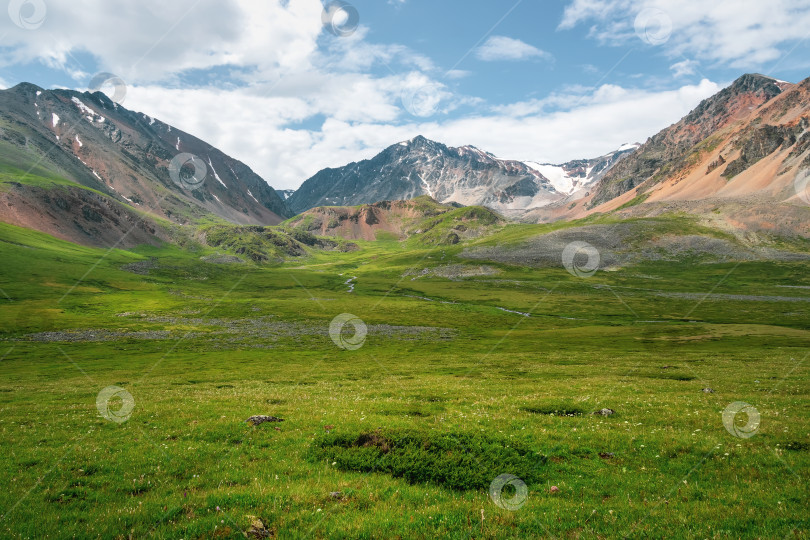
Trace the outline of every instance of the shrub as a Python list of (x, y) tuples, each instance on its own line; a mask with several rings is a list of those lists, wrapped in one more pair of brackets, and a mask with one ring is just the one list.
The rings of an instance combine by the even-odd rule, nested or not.
[(313, 444), (311, 458), (334, 462), (339, 469), (366, 472), (384, 472), (412, 483), (433, 484), (456, 490), (486, 489), (496, 477), (505, 473), (514, 474), (528, 484), (538, 482), (545, 457), (538, 454), (523, 444), (512, 440), (476, 433), (439, 433), (407, 430), (401, 431), (377, 431), (354, 434), (329, 434), (319, 437)]

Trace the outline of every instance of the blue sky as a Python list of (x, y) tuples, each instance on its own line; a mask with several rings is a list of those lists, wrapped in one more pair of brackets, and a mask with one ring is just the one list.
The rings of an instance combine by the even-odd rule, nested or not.
[[(274, 187), (293, 188), (322, 168), (370, 157), (390, 144), (421, 134), (452, 145), (472, 144), (506, 158), (556, 163), (605, 153), (627, 142), (640, 142), (675, 121), (704, 99), (745, 72), (758, 72), (795, 83), (810, 75), (810, 0), (544, 0), (353, 0), (347, 6), (313, 0), (180, 0), (171, 3), (155, 0), (10, 0), (7, 17), (0, 17), (0, 84), (7, 87), (25, 80), (47, 88), (64, 87), (84, 90), (96, 72), (113, 72), (128, 84), (124, 106), (150, 114), (207, 141), (250, 165)], [(353, 10), (359, 18), (359, 26), (340, 25)]]

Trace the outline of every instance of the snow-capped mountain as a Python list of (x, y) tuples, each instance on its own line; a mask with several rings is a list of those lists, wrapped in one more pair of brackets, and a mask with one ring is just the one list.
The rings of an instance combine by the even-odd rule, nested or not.
[(623, 145), (615, 151), (593, 159), (576, 160), (560, 165), (556, 165), (529, 161), (523, 162), (547, 178), (558, 192), (569, 196), (592, 186), (597, 182), (619, 161), (640, 147), (641, 143), (632, 143)]
[(385, 200), (408, 200), (425, 194), (442, 203), (458, 203), (464, 205), (483, 205), (508, 214), (520, 213), (530, 209), (543, 207), (566, 198), (598, 181), (614, 164), (637, 148), (637, 145), (627, 145), (621, 149), (596, 159), (580, 160), (560, 165), (539, 164), (534, 162), (503, 159), (472, 146), (452, 147), (418, 136), (413, 139), (392, 145), (373, 158), (336, 169), (325, 169), (306, 181), (286, 202), (293, 212), (299, 213), (318, 206), (350, 206), (373, 203)]

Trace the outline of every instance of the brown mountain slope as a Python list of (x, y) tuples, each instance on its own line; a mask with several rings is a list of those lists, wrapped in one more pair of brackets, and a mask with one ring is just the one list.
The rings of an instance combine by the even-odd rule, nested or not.
[(791, 235), (810, 236), (810, 194), (800, 193), (796, 181), (810, 169), (810, 79), (795, 85), (757, 75), (745, 75), (732, 85), (706, 101), (681, 121), (651, 138), (636, 152), (618, 164), (605, 177), (599, 187), (588, 196), (567, 206), (559, 206), (531, 215), (530, 219), (542, 221), (583, 217), (596, 212), (614, 212), (629, 216), (651, 216), (670, 211), (696, 213), (716, 225), (730, 230), (763, 231)]
[(171, 240), (169, 228), (144, 213), (139, 213), (131, 207), (101, 193), (75, 186), (66, 185), (34, 186), (12, 182), (4, 184), (0, 196), (0, 221), (40, 231), (60, 239), (93, 247), (113, 247), (125, 249), (144, 244), (156, 245)]
[(655, 183), (680, 172), (694, 164), (696, 150), (708, 149), (737, 125), (750, 119), (754, 112), (791, 86), (760, 75), (744, 75), (728, 88), (705, 100), (694, 110), (679, 122), (653, 136), (632, 155), (628, 157), (606, 174), (590, 202), (591, 207), (607, 202), (644, 183)]

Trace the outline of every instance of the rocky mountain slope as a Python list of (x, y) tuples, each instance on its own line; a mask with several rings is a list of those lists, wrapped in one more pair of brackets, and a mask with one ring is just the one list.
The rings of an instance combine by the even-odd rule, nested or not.
[(701, 216), (703, 220), (736, 235), (765, 233), (782, 236), (810, 236), (810, 191), (807, 180), (810, 176), (810, 78), (796, 85), (759, 75), (744, 75), (729, 87), (703, 102), (683, 120), (652, 137), (638, 150), (607, 173), (592, 194), (564, 207), (542, 209), (527, 217), (540, 221), (577, 218), (597, 212), (617, 212), (624, 216), (653, 216), (668, 212), (690, 213)]
[[(773, 153), (780, 148), (793, 146), (804, 129), (801, 118), (809, 113), (807, 102), (797, 95), (802, 92), (802, 85), (793, 85), (764, 76), (748, 74), (741, 77), (729, 87), (704, 101), (681, 121), (650, 138), (637, 152), (607, 173), (589, 203), (589, 207), (596, 207), (644, 184), (645, 191), (666, 180), (685, 177), (692, 170), (703, 169), (704, 176), (710, 176), (716, 169), (721, 177), (728, 181), (747, 170), (759, 160)], [(771, 103), (779, 110), (776, 114)]]
[(581, 160), (562, 165), (551, 165), (500, 159), (491, 154), (470, 146), (454, 148), (420, 137), (393, 145), (371, 159), (334, 169), (325, 169), (306, 181), (287, 201), (293, 211), (300, 212), (319, 206), (338, 206), (368, 204), (386, 200), (408, 200), (425, 194), (442, 203), (452, 202), (466, 205), (482, 205), (510, 215), (519, 214), (528, 209), (544, 206), (586, 189), (601, 178), (613, 165), (635, 150), (635, 145), (629, 145), (619, 151), (591, 160)]
[[(180, 224), (216, 217), (238, 224), (276, 224), (291, 215), (286, 205), (272, 188), (246, 165), (228, 156), (205, 142), (149, 116), (131, 111), (113, 102), (103, 93), (82, 93), (65, 90), (45, 90), (33, 85), (24, 83), (0, 92), (0, 161), (8, 187), (0, 191), (0, 220), (21, 224), (24, 216), (55, 214), (57, 224), (39, 227), (49, 233), (58, 228), (67, 237), (89, 233), (78, 199), (87, 198), (87, 190), (93, 190), (95, 198), (107, 196), (121, 204), (106, 204), (124, 213), (165, 219)], [(59, 182), (62, 195), (51, 197), (47, 192), (55, 185), (41, 180), (50, 179)], [(73, 200), (74, 204), (58, 206), (58, 200)], [(99, 224), (109, 225), (102, 211)], [(37, 178), (38, 190), (32, 187), (33, 178)], [(28, 212), (18, 210), (27, 206)]]

